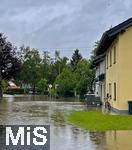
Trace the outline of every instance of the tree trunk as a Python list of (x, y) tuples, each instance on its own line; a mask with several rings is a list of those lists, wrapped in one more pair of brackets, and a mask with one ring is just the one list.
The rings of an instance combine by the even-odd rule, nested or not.
[(74, 91), (74, 96), (77, 97), (77, 92), (75, 88)]
[(43, 96), (45, 93), (45, 89), (43, 89)]
[(33, 94), (35, 94), (36, 90), (35, 84), (33, 87)]
[(26, 83), (22, 82), (21, 83), (21, 88), (25, 89), (24, 90), (24, 95), (26, 95)]
[(93, 88), (94, 84), (95, 79), (94, 78), (91, 82), (90, 87), (90, 91), (93, 95), (94, 91), (94, 86)]

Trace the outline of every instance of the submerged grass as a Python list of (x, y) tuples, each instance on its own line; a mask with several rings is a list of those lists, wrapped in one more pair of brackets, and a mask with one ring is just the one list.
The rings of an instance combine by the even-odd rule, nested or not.
[(93, 131), (98, 131), (115, 130), (132, 130), (132, 116), (128, 115), (118, 115), (104, 114), (100, 112), (94, 111), (91, 111), (87, 112), (72, 112), (68, 117), (68, 121), (73, 124), (81, 128), (88, 129), (86, 130)]

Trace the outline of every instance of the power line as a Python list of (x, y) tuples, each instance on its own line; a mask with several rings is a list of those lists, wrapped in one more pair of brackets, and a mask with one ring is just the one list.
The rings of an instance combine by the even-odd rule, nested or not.
[(60, 47), (61, 48), (57, 47), (59, 48), (55, 47), (54, 48), (52, 47), (45, 47), (41, 48), (36, 48), (38, 49), (42, 50), (40, 49), (45, 50), (58, 50), (62, 51), (66, 50), (69, 51), (73, 51), (77, 49), (81, 50), (79, 51), (89, 50), (92, 48), (84, 47), (62, 47), (64, 48)]

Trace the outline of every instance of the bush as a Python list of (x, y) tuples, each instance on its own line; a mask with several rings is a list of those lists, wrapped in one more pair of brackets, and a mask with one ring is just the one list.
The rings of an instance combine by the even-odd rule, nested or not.
[(4, 94), (8, 94), (12, 95), (17, 94), (24, 94), (24, 89), (20, 88), (8, 88), (4, 93)]

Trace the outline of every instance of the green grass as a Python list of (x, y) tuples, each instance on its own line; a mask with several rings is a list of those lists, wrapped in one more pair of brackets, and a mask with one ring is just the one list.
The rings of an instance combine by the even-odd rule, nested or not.
[(68, 121), (73, 124), (77, 126), (78, 127), (86, 129), (90, 131), (98, 131), (115, 130), (132, 130), (132, 116), (128, 115), (118, 115), (104, 114), (100, 112), (92, 111), (88, 111), (90, 112), (72, 112), (68, 117)]

